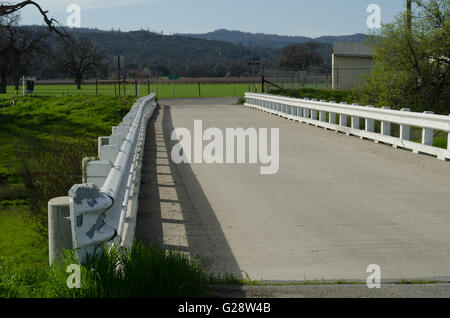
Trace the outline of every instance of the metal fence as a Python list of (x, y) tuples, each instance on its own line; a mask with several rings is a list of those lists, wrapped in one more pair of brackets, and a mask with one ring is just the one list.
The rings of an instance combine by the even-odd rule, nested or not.
[(296, 70), (278, 69), (270, 69), (264, 71), (264, 78), (266, 81), (265, 91), (269, 91), (276, 88), (287, 89), (311, 88), (322, 89), (332, 89), (331, 73), (323, 69)]

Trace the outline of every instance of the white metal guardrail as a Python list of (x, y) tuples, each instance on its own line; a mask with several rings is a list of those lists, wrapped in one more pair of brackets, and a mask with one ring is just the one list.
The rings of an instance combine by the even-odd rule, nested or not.
[[(450, 159), (450, 116), (437, 115), (430, 112), (418, 113), (412, 112), (408, 109), (392, 110), (388, 107), (378, 108), (372, 106), (348, 105), (344, 103), (338, 104), (334, 102), (318, 101), (314, 99), (301, 99), (265, 94), (245, 93), (246, 101), (245, 106), (257, 109), (296, 121), (309, 124), (354, 136), (388, 144), (393, 146), (411, 150), (415, 153), (422, 153), (436, 156), (440, 160)], [(449, 136), (446, 149), (433, 146), (434, 130), (446, 132)], [(411, 142), (411, 127), (418, 127), (422, 129), (422, 143)], [(400, 125), (400, 132), (398, 137), (391, 134), (391, 123)], [(375, 132), (375, 121), (381, 121), (380, 132)], [(364, 122), (364, 128), (361, 130), (361, 118)], [(350, 125), (347, 124), (350, 117)]]
[[(87, 254), (95, 252), (96, 247), (107, 242), (114, 242), (120, 244), (126, 244), (126, 227), (127, 219), (136, 215), (140, 181), (143, 150), (147, 123), (156, 108), (155, 93), (152, 94), (137, 101), (118, 127), (113, 127), (111, 137), (99, 137), (99, 160), (91, 161), (97, 158), (87, 158), (83, 160), (84, 172), (83, 184), (75, 185), (70, 189), (68, 201), (70, 209), (70, 223), (72, 242), (72, 246), (77, 252), (79, 258), (83, 260)], [(51, 206), (49, 202), (49, 229), (50, 227), (50, 220), (55, 221), (57, 216), (51, 215)], [(53, 242), (52, 246), (54, 250), (63, 243)], [(50, 251), (50, 263), (57, 253)], [(51, 237), (56, 240), (61, 234), (52, 233)], [(63, 231), (60, 229), (56, 229), (52, 225), (52, 231)], [(131, 239), (134, 239), (134, 229), (133, 227)]]

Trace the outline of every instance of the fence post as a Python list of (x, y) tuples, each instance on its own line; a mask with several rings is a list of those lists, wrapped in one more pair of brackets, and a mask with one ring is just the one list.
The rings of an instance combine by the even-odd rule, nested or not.
[[(410, 126), (406, 125), (400, 125), (400, 138), (403, 140), (410, 140)], [(408, 108), (402, 108), (401, 111), (406, 112), (410, 112), (410, 109)]]
[[(303, 117), (309, 119), (311, 118), (310, 113), (310, 109), (307, 108), (303, 108)], [(304, 100), (309, 101), (309, 98), (304, 98)]]
[[(311, 119), (316, 120), (317, 120), (317, 110), (313, 109), (311, 109)], [(312, 101), (316, 101), (318, 100), (314, 98), (312, 99), (310, 100)]]
[(49, 249), (49, 262), (51, 266), (54, 262), (54, 261), (60, 258), (63, 254), (64, 249), (73, 249), (71, 224), (70, 219), (70, 210), (69, 205), (70, 201), (70, 197), (59, 197), (50, 200), (48, 203), (48, 227)]
[[(348, 119), (347, 115), (344, 115), (340, 114), (340, 118), (339, 123), (340, 126), (347, 127), (347, 123)], [(342, 102), (339, 104), (346, 105), (348, 104), (346, 102)], [(346, 135), (349, 135), (349, 133), (346, 133)]]
[[(329, 116), (329, 123), (332, 124), (336, 124), (336, 113), (331, 113), (330, 111)], [(332, 101), (334, 100), (330, 101), (330, 103), (332, 103), (336, 104), (336, 101)], [(337, 131), (336, 129), (335, 131)]]
[[(319, 120), (323, 122), (326, 122), (326, 112), (322, 111), (320, 111), (319, 114)], [(320, 100), (320, 102), (327, 102), (324, 100)]]
[[(356, 129), (360, 129), (360, 118), (358, 117), (352, 116), (351, 119), (351, 128)], [(354, 103), (351, 105), (356, 106), (361, 106), (358, 104)]]
[[(382, 121), (381, 124), (381, 129), (380, 133), (383, 135), (390, 136), (391, 130), (391, 124), (390, 122)], [(384, 110), (390, 110), (390, 107), (386, 106), (381, 108)], [(373, 142), (378, 143), (379, 143), (379, 140), (376, 140)]]
[[(370, 132), (374, 132), (375, 130), (375, 121), (372, 119), (365, 118), (365, 131)], [(372, 105), (368, 105), (365, 107), (370, 108), (374, 108), (376, 107)], [(364, 139), (362, 136), (361, 139)]]
[[(434, 130), (429, 128), (423, 128), (422, 133), (422, 144), (426, 145), (433, 146), (434, 136)], [(424, 114), (434, 114), (434, 112), (430, 111), (425, 111)]]

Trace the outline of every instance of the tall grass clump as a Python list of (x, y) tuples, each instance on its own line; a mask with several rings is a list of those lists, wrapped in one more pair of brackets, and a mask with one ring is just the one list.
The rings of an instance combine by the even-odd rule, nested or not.
[(66, 283), (68, 275), (66, 271), (68, 265), (78, 263), (73, 253), (67, 252), (63, 260), (50, 269), (48, 281), (45, 285), (46, 297), (65, 298), (164, 298), (201, 297), (206, 295), (206, 288), (207, 278), (196, 261), (176, 251), (165, 251), (152, 246), (146, 246), (141, 243), (135, 243), (131, 249), (105, 248), (94, 256), (88, 257), (81, 267), (81, 289), (68, 289)]
[(195, 298), (208, 296), (206, 285), (208, 281), (206, 274), (201, 270), (196, 261), (176, 251), (167, 251), (135, 242), (130, 250), (123, 248), (113, 248), (105, 247), (101, 249), (93, 256), (88, 257), (80, 266), (81, 288), (68, 289), (67, 282), (71, 274), (67, 270), (69, 265), (80, 263), (73, 251), (66, 251), (63, 257), (49, 268), (38, 267), (34, 268), (17, 268), (0, 260), (0, 298), (187, 298)]
[(24, 151), (19, 162), (18, 170), (25, 186), (29, 194), (28, 204), (32, 217), (39, 221), (45, 229), (47, 225), (47, 202), (54, 197), (67, 196), (68, 191), (74, 184), (78, 184), (82, 182), (82, 159), (85, 157), (92, 157), (95, 153), (95, 143), (81, 140), (74, 142), (65, 142), (59, 141), (56, 134), (53, 139), (48, 142), (37, 147), (32, 145)]

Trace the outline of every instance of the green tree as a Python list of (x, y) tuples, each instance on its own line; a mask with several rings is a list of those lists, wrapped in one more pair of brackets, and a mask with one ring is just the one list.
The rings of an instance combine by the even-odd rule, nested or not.
[(388, 105), (395, 109), (406, 108), (419, 112), (430, 111), (446, 115), (450, 113), (450, 91), (449, 87), (450, 77), (449, 69), (450, 59), (450, 37), (449, 6), (450, 0), (412, 0), (413, 8), (410, 17), (406, 12), (400, 15), (391, 23), (383, 25), (379, 31), (371, 36), (369, 43), (374, 49), (375, 66), (371, 73), (366, 77), (364, 83), (358, 91), (362, 103), (381, 106)]
[(298, 70), (306, 70), (310, 66), (315, 65), (319, 65), (323, 63), (323, 59), (317, 51), (319, 47), (319, 43), (313, 42), (306, 43), (298, 44), (293, 44), (286, 47), (282, 49), (282, 53), (280, 58), (278, 61), (278, 66), (282, 68), (290, 68)]

